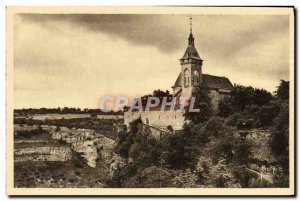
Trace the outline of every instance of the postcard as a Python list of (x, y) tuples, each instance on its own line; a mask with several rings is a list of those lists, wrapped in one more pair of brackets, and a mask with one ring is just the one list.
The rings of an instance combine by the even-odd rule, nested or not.
[(7, 7), (7, 195), (41, 195), (156, 196), (168, 195), (203, 196), (229, 195), (234, 196), (248, 195), (257, 196), (291, 196), (295, 194), (294, 89), (294, 52), (294, 7)]

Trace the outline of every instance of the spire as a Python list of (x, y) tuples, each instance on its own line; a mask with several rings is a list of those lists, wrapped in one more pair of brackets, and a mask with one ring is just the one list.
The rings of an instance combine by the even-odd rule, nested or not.
[(190, 32), (192, 35), (192, 17), (190, 17)]
[(189, 41), (189, 45), (194, 45), (194, 38), (192, 32), (192, 17), (190, 17), (190, 34), (188, 40)]
[(194, 59), (201, 60), (201, 59), (194, 45), (194, 39), (192, 31), (192, 17), (189, 18), (190, 22), (189, 24), (190, 26), (190, 32), (188, 40), (188, 46), (183, 57), (180, 59), (187, 59), (191, 58)]

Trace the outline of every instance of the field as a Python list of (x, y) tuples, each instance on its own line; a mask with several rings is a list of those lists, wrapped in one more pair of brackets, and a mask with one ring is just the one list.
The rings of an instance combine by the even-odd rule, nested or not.
[[(47, 119), (51, 120), (60, 119), (67, 119), (88, 118), (92, 116), (89, 114), (63, 114), (53, 113), (51, 114), (37, 114), (25, 116), (19, 116), (16, 118), (31, 118), (35, 120), (43, 120), (43, 121)], [(97, 115), (97, 119), (122, 119), (123, 117), (123, 115)]]

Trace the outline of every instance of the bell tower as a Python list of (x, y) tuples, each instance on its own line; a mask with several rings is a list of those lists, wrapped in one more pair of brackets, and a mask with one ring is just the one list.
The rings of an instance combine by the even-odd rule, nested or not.
[(202, 83), (202, 65), (203, 61), (200, 57), (194, 45), (194, 40), (195, 40), (192, 33), (192, 18), (190, 18), (190, 34), (188, 40), (188, 46), (185, 52), (183, 57), (180, 59), (181, 67), (181, 80), (182, 92), (181, 96), (183, 97), (187, 97), (188, 98), (192, 96), (193, 89), (198, 86)]

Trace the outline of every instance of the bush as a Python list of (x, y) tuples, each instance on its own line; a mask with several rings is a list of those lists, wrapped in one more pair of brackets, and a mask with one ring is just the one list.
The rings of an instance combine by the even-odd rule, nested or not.
[(187, 170), (181, 173), (175, 177), (172, 181), (174, 187), (183, 188), (194, 188), (199, 187), (197, 183), (198, 179), (197, 175), (194, 173), (189, 169), (187, 169)]
[(86, 160), (82, 155), (82, 153), (77, 152), (73, 152), (73, 153), (72, 157), (73, 156), (72, 160), (74, 167), (79, 168), (84, 168), (86, 165)]
[(144, 169), (139, 172), (133, 177), (126, 182), (125, 187), (133, 188), (153, 188), (166, 187), (170, 187), (172, 183), (171, 184), (172, 177), (171, 173), (167, 170), (166, 169), (162, 169), (156, 166), (151, 166)]
[(37, 136), (41, 136), (43, 134), (48, 134), (49, 132), (45, 130), (43, 130), (40, 126), (36, 129), (30, 130), (19, 131), (15, 132), (15, 138), (21, 138), (30, 139)]

